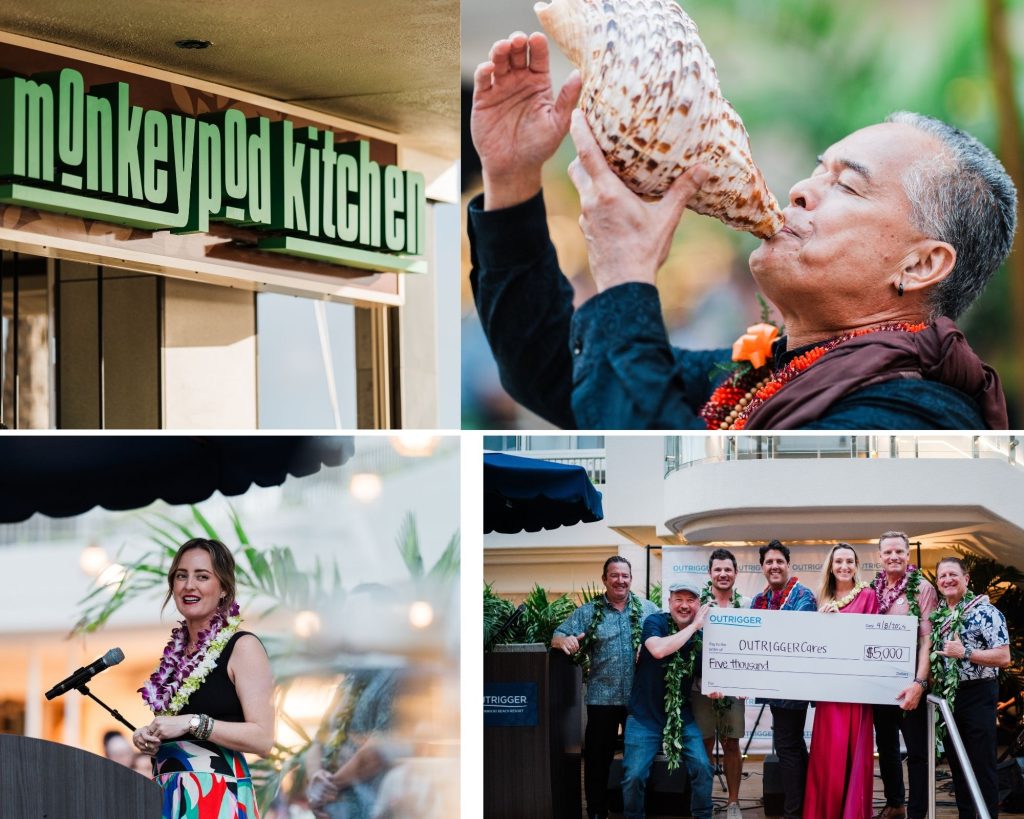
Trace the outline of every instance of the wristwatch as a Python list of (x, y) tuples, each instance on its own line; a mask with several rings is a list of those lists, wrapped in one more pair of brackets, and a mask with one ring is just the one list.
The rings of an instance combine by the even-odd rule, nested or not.
[(193, 715), (188, 724), (188, 730), (189, 734), (196, 736), (202, 722), (200, 715)]
[(915, 678), (912, 682), (916, 683), (926, 692), (928, 691), (929, 685), (927, 680), (918, 678)]
[(973, 648), (967, 647), (963, 658), (963, 660), (969, 662), (973, 652)]

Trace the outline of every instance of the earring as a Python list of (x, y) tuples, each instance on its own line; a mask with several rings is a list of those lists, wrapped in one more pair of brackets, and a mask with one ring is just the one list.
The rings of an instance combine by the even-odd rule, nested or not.
[(904, 297), (904, 285), (902, 280), (898, 283), (897, 290), (898, 297)]

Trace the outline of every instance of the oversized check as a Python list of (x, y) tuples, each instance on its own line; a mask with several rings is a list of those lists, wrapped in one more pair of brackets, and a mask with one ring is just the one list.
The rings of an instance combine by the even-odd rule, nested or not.
[(726, 695), (798, 700), (894, 704), (899, 693), (914, 679), (916, 660), (917, 620), (913, 616), (851, 614), (714, 608), (710, 611), (703, 630), (702, 693), (721, 692)]

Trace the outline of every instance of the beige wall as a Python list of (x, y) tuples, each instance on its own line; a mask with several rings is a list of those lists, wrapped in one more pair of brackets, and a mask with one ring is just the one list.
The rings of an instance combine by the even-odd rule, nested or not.
[(251, 429), (257, 426), (257, 383), (255, 294), (251, 292), (169, 278), (165, 284), (163, 339), (164, 399), (164, 427), (170, 429), (193, 428), (233, 428)]

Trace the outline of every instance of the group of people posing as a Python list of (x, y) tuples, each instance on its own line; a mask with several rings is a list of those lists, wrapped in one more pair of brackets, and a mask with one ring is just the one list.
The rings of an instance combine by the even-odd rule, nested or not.
[[(656, 755), (664, 749), (670, 768), (685, 765), (690, 785), (692, 815), (698, 819), (711, 818), (713, 770), (709, 760), (716, 738), (721, 743), (728, 794), (727, 819), (743, 819), (738, 800), (743, 762), (739, 743), (745, 732), (745, 700), (700, 692), (701, 634), (710, 607), (915, 616), (919, 622), (915, 679), (888, 705), (816, 702), (810, 752), (803, 737), (808, 701), (768, 700), (782, 781), (785, 819), (869, 819), (873, 814), (873, 752), (876, 744), (886, 804), (877, 815), (881, 819), (924, 819), (928, 809), (928, 731), (924, 701), (929, 689), (948, 700), (991, 818), (997, 816), (996, 741), (997, 670), (1011, 662), (1006, 618), (987, 599), (968, 590), (969, 576), (959, 558), (942, 558), (936, 569), (937, 590), (909, 560), (909, 538), (902, 532), (888, 531), (879, 537), (879, 572), (870, 582), (859, 578), (859, 555), (848, 543), (836, 544), (826, 559), (816, 593), (791, 573), (789, 548), (775, 539), (759, 549), (759, 562), (768, 585), (750, 601), (736, 591), (737, 561), (727, 549), (714, 549), (709, 558), (709, 580), (702, 587), (684, 580), (669, 587), (666, 613), (631, 592), (631, 564), (622, 556), (608, 558), (601, 576), (607, 593), (578, 608), (556, 631), (551, 647), (589, 664), (586, 731), (583, 751), (588, 818), (607, 816), (607, 786), (620, 724), (624, 727), (622, 795), (626, 819), (644, 816), (646, 783)], [(960, 819), (973, 819), (977, 815), (959, 758), (947, 753)], [(899, 743), (901, 732), (907, 749), (909, 799), (905, 788)]]

